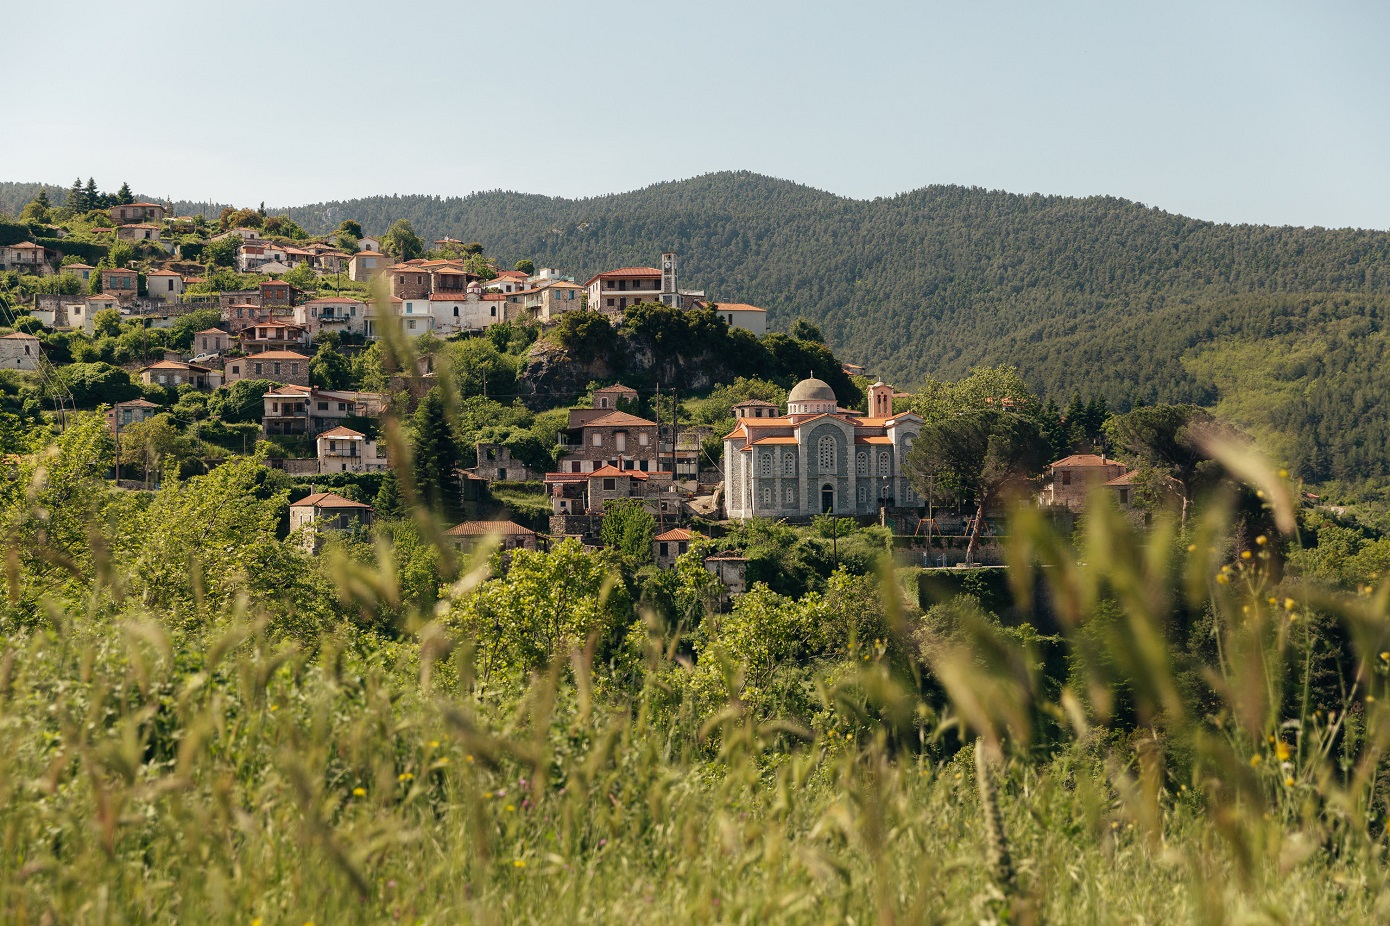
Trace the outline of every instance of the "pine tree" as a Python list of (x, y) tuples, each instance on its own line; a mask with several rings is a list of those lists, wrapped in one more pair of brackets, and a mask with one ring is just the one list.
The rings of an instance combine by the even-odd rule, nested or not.
[(86, 183), (84, 194), (85, 209), (89, 211), (103, 208), (104, 204), (104, 197), (100, 194), (93, 178), (89, 177)]
[(438, 388), (433, 388), (422, 400), (414, 417), (414, 469), (415, 483), (420, 502), (440, 511), (456, 506), (457, 500), (455, 469), (459, 462), (457, 448), (446, 419), (443, 399)]
[(399, 488), (399, 482), (393, 470), (388, 470), (382, 480), (374, 505), (377, 517), (382, 518), (396, 518), (403, 517), (405, 513), (404, 503)]
[(127, 205), (134, 203), (134, 196), (127, 182), (123, 182), (115, 196), (115, 203), (121, 205)]
[(51, 204), (44, 188), (41, 187), (33, 201), (42, 207), (46, 210), (50, 208)]
[(65, 203), (65, 207), (73, 211), (78, 213), (87, 211), (84, 204), (85, 200), (85, 196), (81, 178), (78, 176), (68, 191)]

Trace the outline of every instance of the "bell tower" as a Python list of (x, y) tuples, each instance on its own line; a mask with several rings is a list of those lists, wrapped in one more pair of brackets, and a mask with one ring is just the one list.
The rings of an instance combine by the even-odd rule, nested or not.
[(870, 418), (888, 418), (893, 416), (893, 401), (894, 389), (881, 381), (877, 381), (869, 389), (870, 405)]
[(680, 302), (677, 274), (677, 256), (674, 252), (662, 253), (661, 264), (661, 293), (658, 300), (663, 304), (672, 307), (679, 308)]

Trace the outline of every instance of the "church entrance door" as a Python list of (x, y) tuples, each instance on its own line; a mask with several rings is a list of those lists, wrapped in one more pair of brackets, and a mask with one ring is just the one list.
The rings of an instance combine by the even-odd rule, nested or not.
[(832, 513), (834, 508), (834, 489), (833, 485), (827, 483), (822, 487), (821, 494), (821, 505), (823, 513)]

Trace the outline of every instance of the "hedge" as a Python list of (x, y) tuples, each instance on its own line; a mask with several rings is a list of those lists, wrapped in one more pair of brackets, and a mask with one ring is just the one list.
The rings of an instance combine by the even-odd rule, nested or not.
[(50, 250), (79, 257), (85, 262), (94, 265), (107, 256), (109, 250), (107, 246), (85, 242), (73, 241), (69, 239), (47, 238), (35, 238), (36, 243)]

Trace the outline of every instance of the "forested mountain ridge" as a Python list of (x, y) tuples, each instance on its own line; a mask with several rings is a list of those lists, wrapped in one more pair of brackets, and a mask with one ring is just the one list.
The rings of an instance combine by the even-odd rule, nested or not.
[[(1390, 235), (1383, 231), (1232, 225), (1192, 219), (1114, 197), (1024, 195), (955, 186), (935, 186), (865, 202), (746, 172), (725, 172), (582, 200), (495, 191), (462, 197), (384, 196), (280, 209), (311, 232), (326, 232), (348, 217), (379, 234), (395, 219), (406, 218), (426, 241), (446, 235), (483, 244), (504, 266), (524, 257), (584, 279), (603, 268), (654, 263), (663, 249), (680, 253), (682, 287), (706, 289), (715, 300), (748, 302), (768, 307), (774, 329), (801, 315), (820, 324), (835, 352), (908, 389), (925, 378), (955, 378), (981, 364), (1013, 364), (1042, 392), (1064, 402), (1074, 391), (1104, 395), (1116, 409), (1166, 400), (1238, 408), (1243, 425), (1266, 427), (1310, 478), (1390, 474), (1390, 446), (1367, 431), (1373, 421), (1351, 415), (1358, 395), (1385, 394), (1379, 364), (1367, 361), (1369, 341), (1346, 335), (1357, 330), (1379, 339), (1390, 294)], [(1247, 421), (1256, 408), (1238, 394), (1252, 383), (1211, 362), (1214, 350), (1259, 344), (1275, 355), (1307, 343), (1333, 344), (1346, 365), (1334, 376), (1314, 365), (1280, 367), (1281, 389), (1260, 394), (1283, 405)], [(175, 211), (217, 213), (219, 205), (178, 202)]]

